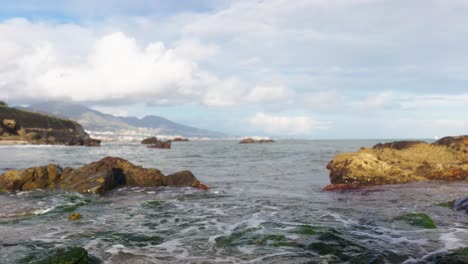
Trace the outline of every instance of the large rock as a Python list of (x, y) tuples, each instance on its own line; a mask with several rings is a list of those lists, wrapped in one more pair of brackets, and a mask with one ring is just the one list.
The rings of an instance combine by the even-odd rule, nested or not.
[(165, 177), (162, 172), (154, 168), (144, 168), (133, 164), (123, 159), (116, 157), (106, 157), (100, 160), (75, 169), (68, 167), (62, 169), (60, 166), (52, 164), (41, 167), (34, 167), (22, 170), (11, 170), (6, 172), (0, 176), (0, 191), (21, 191), (39, 189), (52, 189), (59, 188), (75, 192), (104, 194), (106, 191), (123, 186), (147, 187), (168, 186), (188, 186), (200, 188), (201, 184), (193, 174), (189, 171), (182, 171)]
[(431, 180), (458, 181), (468, 180), (468, 136), (460, 136), (456, 137), (449, 137), (443, 138), (431, 144), (420, 141), (400, 141), (383, 144), (378, 144), (371, 148), (362, 148), (358, 151), (354, 153), (342, 153), (335, 156), (333, 160), (328, 163), (327, 167), (330, 171), (330, 179), (332, 186), (328, 186), (328, 189), (334, 189), (333, 185), (341, 184), (341, 186), (354, 185), (352, 186), (360, 185), (393, 184)]
[(84, 130), (81, 125), (74, 121), (43, 114), (5, 106), (0, 107), (0, 144), (7, 144), (13, 142), (25, 142), (29, 144), (52, 144), (73, 145), (100, 146), (100, 141), (92, 139)]

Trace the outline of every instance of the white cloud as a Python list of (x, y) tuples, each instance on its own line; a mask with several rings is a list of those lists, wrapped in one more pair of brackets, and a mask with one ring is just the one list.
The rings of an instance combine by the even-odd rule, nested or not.
[[(213, 106), (229, 106), (245, 102), (260, 103), (286, 94), (286, 88), (273, 86), (269, 89), (261, 86), (257, 87), (236, 77), (222, 78), (201, 68), (198, 62), (216, 55), (218, 47), (211, 44), (205, 45), (196, 39), (182, 39), (176, 42), (172, 48), (159, 41), (142, 44), (123, 32), (115, 32), (102, 35), (91, 30), (77, 26), (40, 23), (32, 23), (26, 20), (11, 20), (0, 25), (0, 35), (4, 36), (0, 41), (0, 59), (0, 88), (11, 99), (35, 99), (39, 100), (58, 99), (68, 99), (81, 102), (106, 103), (114, 101), (131, 102), (144, 102), (150, 104), (174, 104), (192, 102)], [(62, 39), (67, 37), (68, 43)]]
[(400, 103), (401, 108), (406, 109), (433, 108), (446, 107), (444, 108), (461, 107), (466, 108), (468, 105), (468, 94), (457, 94), (453, 95), (447, 94), (433, 94), (431, 95), (425, 95), (413, 96), (407, 99), (403, 99)]
[(283, 86), (265, 86), (261, 85), (257, 86), (253, 89), (245, 96), (244, 100), (247, 102), (259, 103), (260, 102), (264, 103), (285, 102), (289, 100), (293, 96), (293, 92), (287, 88)]
[(363, 100), (349, 103), (353, 106), (357, 107), (357, 108), (366, 110), (373, 109), (380, 109), (385, 108), (390, 106), (394, 103), (394, 99), (393, 92), (391, 91), (384, 91), (382, 92), (370, 94)]
[(331, 123), (319, 121), (307, 116), (274, 116), (263, 113), (257, 113), (254, 117), (250, 119), (250, 122), (256, 129), (270, 133), (278, 134), (295, 135), (304, 135), (309, 134), (315, 130), (320, 129), (326, 129), (330, 128)]

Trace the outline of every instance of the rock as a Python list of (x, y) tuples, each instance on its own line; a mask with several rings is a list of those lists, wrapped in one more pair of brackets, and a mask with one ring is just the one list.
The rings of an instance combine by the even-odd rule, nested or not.
[(172, 139), (172, 141), (177, 142), (185, 142), (190, 140), (186, 138), (176, 137), (177, 138)]
[(255, 143), (255, 140), (251, 138), (247, 138), (242, 140), (238, 143), (243, 144), (250, 144)]
[(146, 138), (141, 141), (141, 144), (147, 144), (148, 146), (148, 148), (155, 148), (170, 149), (171, 147), (171, 142), (170, 140), (166, 141), (162, 141), (157, 139), (157, 137), (149, 137), (151, 138)]
[(1, 175), (0, 176), (0, 191), (5, 191), (20, 190), (24, 191), (38, 189), (50, 189), (55, 188), (60, 179), (59, 177), (63, 170), (60, 166), (52, 164), (47, 165), (49, 166), (34, 167), (23, 170), (10, 170)]
[(22, 170), (10, 170), (0, 175), (0, 191), (6, 192), (11, 191), (19, 191), (39, 189), (51, 189), (60, 188), (71, 192), (94, 193), (103, 195), (108, 191), (122, 186), (143, 187), (174, 186), (181, 186), (194, 187), (202, 189), (207, 189), (206, 185), (200, 183), (194, 175), (189, 171), (183, 171), (166, 176), (159, 170), (154, 168), (144, 168), (133, 164), (123, 159), (116, 157), (106, 157), (102, 159), (75, 169), (68, 167), (62, 169), (60, 166), (52, 164), (41, 167), (34, 167)]
[(61, 248), (46, 252), (41, 255), (32, 255), (20, 260), (20, 263), (41, 264), (82, 264), (99, 263), (100, 261), (93, 257), (90, 257), (85, 249), (80, 247), (72, 247), (70, 248)]
[(170, 140), (166, 141), (158, 141), (157, 143), (146, 146), (149, 148), (155, 148), (166, 149), (170, 149), (171, 147), (171, 141)]
[(433, 221), (427, 214), (423, 213), (407, 213), (409, 214), (404, 214), (395, 218), (395, 220), (407, 222), (410, 225), (424, 228), (429, 229), (436, 229), (437, 227)]
[(32, 112), (5, 106), (0, 107), (0, 120), (3, 120), (0, 124), (0, 139), (4, 145), (7, 141), (16, 142), (20, 142), (24, 141), (30, 144), (50, 144), (73, 145), (87, 145), (88, 141), (92, 146), (96, 146), (97, 141), (92, 139), (77, 122), (56, 117), (39, 113)]
[(160, 141), (156, 138), (158, 137), (148, 137), (150, 138), (146, 138), (141, 141), (141, 144), (155, 144), (159, 142)]
[(459, 181), (468, 180), (468, 136), (461, 136), (457, 137), (450, 137), (444, 138), (431, 144), (420, 141), (400, 141), (376, 145), (372, 148), (362, 148), (354, 153), (342, 153), (335, 156), (326, 166), (330, 171), (330, 180), (332, 184), (345, 184), (341, 187), (348, 188), (344, 185), (361, 185), (359, 186), (382, 184), (395, 184), (420, 181), (436, 180), (451, 181)]
[(82, 218), (82, 215), (79, 213), (73, 213), (67, 218), (71, 221), (78, 220)]
[(171, 186), (192, 186), (197, 180), (195, 176), (190, 171), (186, 170), (185, 170), (166, 176), (165, 181), (166, 185)]
[(93, 147), (99, 147), (101, 143), (101, 140), (95, 139), (90, 139), (86, 141), (85, 141), (84, 145), (86, 146)]
[(468, 263), (468, 247), (463, 247), (465, 248), (461, 248), (444, 253), (440, 254), (440, 253), (436, 255), (431, 259), (433, 264), (464, 264)]
[(453, 205), (453, 208), (456, 210), (465, 210), (468, 214), (468, 197), (466, 197), (455, 201)]
[(242, 140), (238, 143), (242, 144), (246, 144), (259, 143), (272, 143), (276, 141), (269, 139), (263, 139), (255, 140), (251, 138), (247, 138)]
[(15, 131), (16, 125), (16, 121), (13, 119), (4, 119), (3, 121), (3, 125), (11, 131)]

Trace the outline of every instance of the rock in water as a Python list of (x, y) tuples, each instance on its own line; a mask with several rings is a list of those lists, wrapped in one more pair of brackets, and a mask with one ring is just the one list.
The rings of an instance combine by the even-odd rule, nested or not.
[(202, 189), (207, 189), (206, 185), (201, 184), (193, 174), (189, 171), (183, 171), (166, 176), (159, 170), (154, 168), (144, 168), (133, 164), (123, 159), (116, 157), (106, 157), (100, 160), (75, 169), (67, 167), (62, 169), (60, 166), (52, 164), (41, 167), (34, 167), (22, 170), (11, 170), (0, 175), (0, 191), (21, 191), (39, 189), (52, 189), (59, 188), (74, 192), (91, 193), (95, 193), (103, 195), (106, 191), (123, 186), (146, 187), (171, 186), (180, 186), (194, 187)]
[(49, 252), (43, 253), (42, 255), (36, 256), (32, 255), (20, 260), (20, 263), (43, 264), (81, 264), (100, 263), (94, 258), (90, 258), (87, 251), (83, 248), (79, 247), (73, 247), (69, 248), (62, 248), (53, 250)]
[(274, 143), (275, 141), (271, 139), (263, 139), (255, 140), (251, 138), (246, 138), (242, 140), (238, 143), (243, 144), (261, 143)]
[(457, 210), (465, 210), (468, 214), (468, 197), (467, 197), (460, 199), (454, 202), (454, 209)]
[(420, 141), (400, 141), (383, 144), (378, 144), (371, 148), (362, 148), (358, 151), (354, 153), (342, 153), (335, 156), (333, 160), (328, 163), (327, 167), (330, 171), (330, 180), (333, 185), (339, 184), (350, 185), (359, 185), (394, 184), (430, 180), (459, 181), (468, 180), (468, 136), (459, 136), (457, 137), (445, 137), (431, 144)]

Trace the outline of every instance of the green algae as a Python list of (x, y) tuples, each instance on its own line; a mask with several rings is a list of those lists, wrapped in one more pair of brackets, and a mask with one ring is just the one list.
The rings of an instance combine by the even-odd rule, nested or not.
[(61, 248), (45, 252), (42, 252), (42, 254), (36, 254), (30, 255), (20, 260), (18, 263), (23, 264), (91, 264), (101, 262), (97, 259), (89, 256), (86, 250), (80, 247), (72, 247), (68, 248)]
[(297, 227), (292, 233), (300, 234), (305, 235), (315, 235), (317, 232), (317, 228), (309, 225), (301, 225)]
[(438, 206), (450, 208), (450, 209), (453, 208), (454, 204), (455, 201), (450, 201), (448, 202), (444, 202), (436, 204)]
[(407, 222), (410, 225), (420, 227), (427, 229), (436, 229), (437, 227), (433, 221), (427, 214), (423, 213), (407, 213), (409, 214), (404, 214), (399, 216), (395, 218), (395, 220)]
[(145, 202), (144, 205), (150, 207), (158, 207), (162, 205), (162, 202), (158, 200), (152, 200)]

